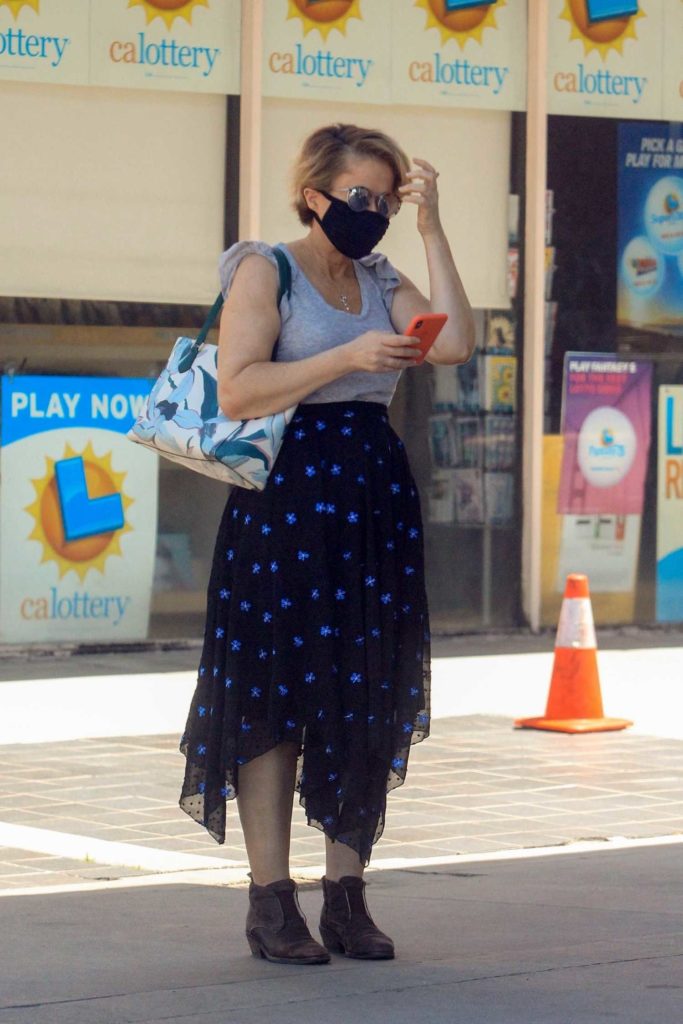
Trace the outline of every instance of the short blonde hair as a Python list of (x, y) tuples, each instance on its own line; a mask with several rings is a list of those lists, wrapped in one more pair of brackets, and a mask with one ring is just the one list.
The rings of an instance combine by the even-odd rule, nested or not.
[(392, 188), (395, 192), (404, 180), (410, 166), (408, 158), (399, 145), (382, 131), (346, 124), (333, 124), (318, 129), (305, 139), (293, 170), (293, 184), (294, 208), (302, 224), (309, 225), (313, 220), (313, 211), (308, 207), (302, 191), (308, 187), (321, 191), (329, 191), (335, 178), (344, 171), (349, 158), (358, 157), (375, 159), (383, 162), (391, 169), (393, 176)]

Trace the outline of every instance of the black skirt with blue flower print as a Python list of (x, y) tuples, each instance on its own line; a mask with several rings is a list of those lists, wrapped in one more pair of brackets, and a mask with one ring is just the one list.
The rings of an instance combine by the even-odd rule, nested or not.
[(237, 796), (240, 766), (284, 741), (299, 747), (297, 789), (309, 823), (356, 850), (365, 865), (384, 826), (387, 792), (404, 781), (410, 747), (429, 733), (429, 624), (424, 582), (422, 527), (419, 500), (402, 443), (389, 424), (385, 405), (354, 401), (301, 405), (289, 427), (268, 483), (262, 492), (232, 489), (218, 532), (208, 592), (207, 624), (197, 686), (180, 748), (187, 760), (180, 806), (221, 844), (225, 838), (226, 801)]

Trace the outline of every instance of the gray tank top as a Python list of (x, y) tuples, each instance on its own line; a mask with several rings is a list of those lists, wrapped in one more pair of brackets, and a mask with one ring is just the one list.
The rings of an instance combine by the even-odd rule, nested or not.
[[(369, 330), (394, 331), (390, 316), (394, 290), (400, 285), (400, 277), (384, 255), (373, 254), (353, 263), (361, 291), (362, 305), (360, 314), (352, 314), (331, 306), (311, 284), (286, 246), (282, 243), (281, 248), (288, 258), (292, 271), (291, 297), (284, 296), (280, 304), (281, 330), (275, 361), (295, 361), (348, 342)], [(400, 372), (382, 373), (358, 372), (350, 373), (316, 390), (303, 399), (304, 403), (362, 400), (389, 404), (396, 388)], [(277, 262), (271, 246), (261, 242), (244, 241), (236, 244), (221, 255), (219, 266), (222, 291), (227, 296), (235, 271), (244, 257), (255, 253), (267, 257), (277, 268)]]

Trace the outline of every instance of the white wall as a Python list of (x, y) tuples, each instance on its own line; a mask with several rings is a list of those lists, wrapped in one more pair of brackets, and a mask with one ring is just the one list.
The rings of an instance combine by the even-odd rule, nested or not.
[(5, 295), (145, 301), (209, 302), (217, 290), (216, 266), (223, 239), (223, 193), (226, 102), (222, 96), (72, 87), (3, 82), (0, 92), (0, 292)]
[[(506, 282), (507, 212), (511, 118), (508, 112), (432, 108), (363, 106), (347, 104), (265, 99), (263, 105), (263, 156), (261, 214), (261, 236), (270, 242), (290, 240), (303, 234), (301, 226), (291, 210), (289, 184), (291, 163), (304, 137), (317, 126), (334, 121), (346, 121), (378, 127), (395, 137), (410, 156), (424, 157), (440, 171), (439, 183), (443, 221), (472, 306), (479, 308), (509, 306)], [(381, 249), (421, 288), (428, 289), (423, 247), (415, 228), (416, 208), (405, 205), (382, 242)]]

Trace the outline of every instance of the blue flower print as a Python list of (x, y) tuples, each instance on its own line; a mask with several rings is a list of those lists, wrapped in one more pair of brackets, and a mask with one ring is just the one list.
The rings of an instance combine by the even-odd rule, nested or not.
[(231, 689), (233, 685), (233, 679), (229, 677), (226, 677), (224, 683), (225, 681), (225, 688), (227, 689)]
[(420, 690), (416, 687), (411, 687), (410, 690), (410, 695), (414, 697), (418, 695)]
[(409, 530), (408, 535), (410, 539), (417, 539), (419, 536), (419, 531), (416, 527), (411, 527)]
[(392, 600), (392, 594), (388, 592), (381, 595), (380, 599), (383, 604), (386, 605), (390, 604)]
[(201, 781), (198, 785), (198, 791), (200, 794), (204, 794), (206, 786), (205, 787), (205, 782)]
[(206, 708), (203, 706), (199, 706), (197, 710), (199, 718), (206, 716)]
[(241, 722), (241, 729), (243, 732), (247, 732), (251, 731), (251, 724), (246, 721)]
[(306, 437), (306, 433), (303, 429), (299, 429), (295, 431), (294, 435), (297, 440), (301, 440), (305, 438)]
[(350, 722), (354, 720), (354, 714), (353, 712), (349, 712), (344, 715), (344, 720), (348, 722)]
[(316, 470), (314, 466), (309, 465), (305, 467), (305, 475), (310, 478), (316, 475)]
[(346, 596), (346, 591), (341, 588), (338, 588), (335, 593), (336, 600), (341, 601), (345, 600)]
[(345, 561), (347, 561), (351, 560), (352, 556), (352, 552), (348, 551), (344, 551), (342, 556)]
[(204, 676), (206, 673), (206, 668), (203, 664), (199, 668), (199, 673), (198, 671), (199, 676)]
[(371, 633), (372, 637), (376, 639), (380, 637), (381, 635), (381, 629), (378, 627), (373, 627), (371, 631)]
[(386, 691), (390, 689), (390, 683), (387, 679), (383, 680), (380, 687), (381, 689)]
[(368, 442), (364, 442), (363, 447), (365, 452), (370, 452), (371, 450), (371, 444)]
[(297, 521), (297, 517), (295, 513), (291, 512), (285, 515), (285, 519), (288, 525), (294, 525)]
[(394, 541), (390, 540), (386, 542), (386, 546), (387, 550), (392, 551), (395, 549), (395, 545)]
[(293, 730), (296, 726), (296, 722), (292, 719), (288, 719), (285, 724), (287, 729), (289, 730)]
[(261, 570), (261, 566), (260, 563), (256, 562), (252, 564), (252, 573), (255, 575), (259, 574)]
[(196, 752), (198, 756), (202, 756), (205, 755), (207, 749), (205, 744), (201, 743), (196, 747)]
[(234, 558), (234, 550), (232, 549), (228, 549), (227, 553), (226, 551), (226, 556), (228, 561), (232, 561)]
[(376, 577), (372, 576), (373, 575), (369, 575), (365, 577), (365, 583), (366, 587), (371, 587), (375, 586), (376, 582)]
[(320, 627), (320, 635), (324, 637), (328, 637), (328, 636), (332, 635), (333, 629), (328, 625), (324, 625)]
[(358, 512), (352, 511), (348, 513), (347, 520), (351, 523), (355, 523), (359, 521), (359, 517)]
[(404, 568), (404, 573), (406, 576), (410, 576), (414, 574), (415, 573), (415, 569), (413, 566), (407, 565)]
[(404, 733), (412, 733), (413, 729), (412, 723), (408, 722), (404, 723), (402, 728)]
[(224, 798), (228, 796), (228, 789), (226, 786), (222, 786), (220, 791), (220, 795)]
[(372, 724), (375, 720), (376, 715), (372, 714), (369, 714), (367, 720), (368, 720), (368, 724)]
[(355, 416), (355, 412), (352, 410), (346, 410), (343, 415), (344, 415), (344, 418), (352, 418)]
[(268, 524), (263, 524), (261, 527), (261, 531), (262, 535), (267, 536), (272, 532), (272, 527)]
[(357, 483), (360, 485), (364, 485), (366, 481), (364, 476), (362, 474), (357, 477)]
[(365, 638), (363, 635), (359, 635), (355, 638), (354, 642), (357, 647), (362, 647), (365, 643)]
[(320, 431), (325, 430), (327, 425), (326, 422), (321, 420), (317, 420), (315, 424), (317, 430)]
[(281, 696), (286, 696), (289, 692), (289, 690), (287, 686), (283, 684), (279, 684), (277, 688), (278, 692)]
[(330, 772), (328, 775), (328, 782), (332, 782), (336, 781), (338, 777), (338, 773), (334, 772)]
[(268, 657), (268, 653), (266, 649), (265, 648), (261, 648), (258, 652), (258, 656), (260, 660), (266, 660)]
[(405, 767), (406, 762), (404, 758), (397, 757), (392, 760), (392, 767), (397, 770)]
[(336, 790), (336, 796), (340, 799), (343, 793), (343, 788), (339, 786)]
[(299, 550), (297, 554), (298, 561), (307, 561), (310, 557), (310, 553), (306, 551)]
[(318, 709), (316, 716), (319, 721), (323, 721), (325, 718), (325, 714), (323, 709)]
[(411, 610), (412, 606), (409, 604), (404, 604), (401, 609), (404, 614), (409, 614)]
[(246, 764), (248, 760), (245, 756), (240, 756), (236, 758), (236, 762), (237, 766)]
[(392, 494), (396, 494), (400, 493), (401, 488), (399, 483), (392, 483), (390, 486), (391, 492)]
[(417, 720), (418, 724), (424, 726), (428, 724), (429, 718), (428, 713), (423, 712), (417, 715)]
[(323, 513), (326, 511), (326, 507), (327, 507), (325, 502), (317, 502), (315, 505), (315, 511), (318, 513)]
[(313, 588), (311, 592), (311, 596), (312, 600), (319, 600), (320, 596), (320, 592), (319, 588)]
[(251, 515), (247, 513), (244, 517), (244, 521), (243, 519), (245, 525), (249, 525), (252, 519)]
[(349, 426), (344, 426), (346, 427), (342, 427), (340, 432), (344, 436), (351, 436), (353, 432), (352, 428)]
[(332, 745), (328, 744), (325, 749), (325, 753), (329, 756), (333, 753), (333, 749)]
[(269, 624), (272, 620), (272, 613), (271, 613), (267, 611), (265, 613), (264, 611), (262, 618), (264, 623)]
[(241, 641), (238, 639), (233, 639), (231, 643), (231, 650), (235, 652), (240, 650), (241, 648)]
[(285, 478), (282, 474), (278, 473), (273, 478), (275, 485), (279, 486), (283, 483)]
[(236, 520), (237, 519), (239, 518), (239, 514), (240, 514), (238, 509), (233, 509), (232, 512), (232, 518)]
[(316, 681), (316, 674), (313, 672), (307, 672), (304, 677), (306, 684), (311, 684)]
[(279, 564), (277, 561), (273, 560), (272, 562), (271, 560), (269, 567), (271, 572), (273, 573), (277, 572), (279, 568)]
[(404, 527), (404, 522), (400, 521), (396, 523), (396, 528), (399, 532), (403, 531)]
[(329, 826), (333, 825), (334, 821), (333, 817), (328, 815), (323, 818), (323, 824)]
[(221, 627), (217, 627), (215, 631), (215, 636), (218, 640), (219, 639), (223, 638), (225, 634), (225, 630)]
[(326, 510), (327, 514), (332, 515), (336, 514), (336, 505), (332, 503), (328, 503), (326, 506)]
[(378, 457), (376, 461), (378, 463), (376, 464), (380, 466), (384, 465), (384, 460), (380, 457)]
[(289, 608), (292, 606), (292, 602), (289, 598), (285, 597), (282, 597), (280, 603), (282, 608), (285, 609)]
[(349, 677), (349, 681), (352, 685), (356, 685), (362, 682), (362, 674), (357, 672), (353, 672)]
[(250, 691), (252, 698), (256, 699), (260, 697), (262, 693), (261, 688), (253, 686)]
[(336, 463), (331, 466), (330, 471), (331, 475), (335, 476), (339, 476), (341, 473), (341, 466)]
[(293, 639), (293, 643), (295, 647), (299, 648), (303, 646), (304, 645), (304, 641), (302, 637), (298, 636), (294, 636)]
[(250, 612), (252, 605), (248, 600), (243, 600), (240, 604), (240, 610), (244, 612)]
[(213, 676), (214, 678), (218, 676), (219, 670), (218, 666), (214, 666), (213, 671)]

